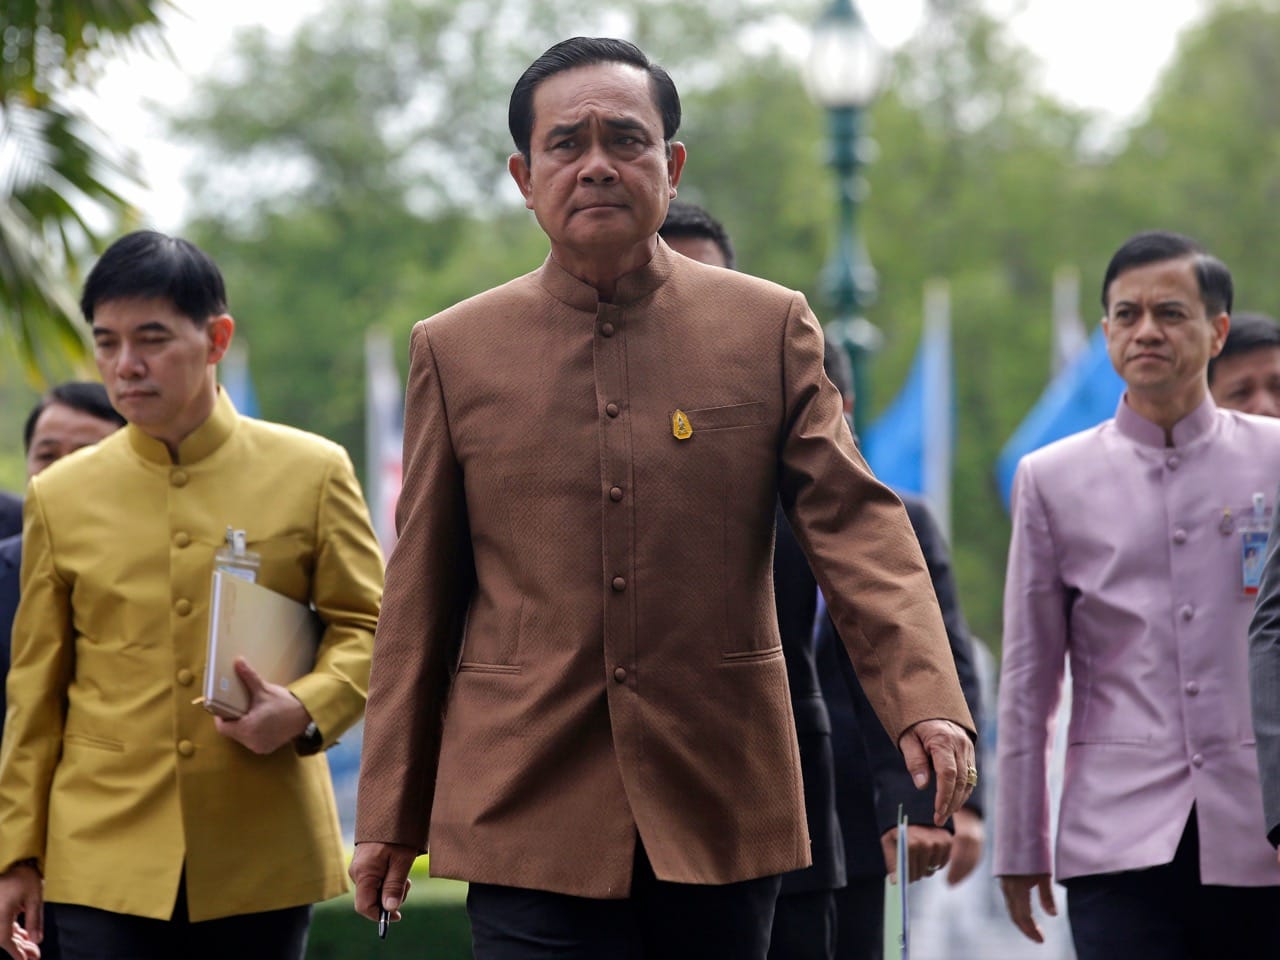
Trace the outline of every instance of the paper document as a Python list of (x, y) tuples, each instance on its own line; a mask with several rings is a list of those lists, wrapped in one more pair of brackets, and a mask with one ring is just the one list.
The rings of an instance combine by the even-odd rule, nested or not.
[(896, 883), (891, 883), (889, 877), (885, 878), (883, 960), (909, 960), (908, 861), (908, 822), (900, 804), (898, 810)]
[(242, 657), (268, 682), (286, 684), (309, 672), (313, 667), (322, 625), (311, 608), (265, 587), (217, 569), (213, 575), (203, 705), (210, 713), (227, 718), (239, 717), (249, 709), (249, 693), (234, 671), (235, 658)]

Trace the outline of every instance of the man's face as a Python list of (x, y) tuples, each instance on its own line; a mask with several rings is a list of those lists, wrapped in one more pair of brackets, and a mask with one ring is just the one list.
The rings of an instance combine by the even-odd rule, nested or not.
[(99, 303), (93, 312), (94, 357), (112, 404), (128, 421), (154, 437), (175, 446), (207, 418), (217, 398), (213, 367), (225, 352), (235, 326), (230, 315), (211, 317), (202, 328), (163, 298), (126, 298)]
[(54, 462), (76, 450), (96, 443), (112, 433), (118, 428), (118, 424), (64, 404), (55, 402), (45, 407), (36, 419), (26, 461), (28, 478), (33, 477)]
[(1219, 358), (1216, 362), (1210, 390), (1218, 406), (1248, 413), (1280, 418), (1280, 347), (1270, 346)]
[(1103, 322), (1111, 361), (1131, 392), (1157, 402), (1187, 398), (1202, 388), (1209, 359), (1220, 351), (1230, 322), (1225, 312), (1210, 318), (1202, 301), (1192, 259), (1186, 258), (1146, 264), (1127, 270), (1113, 280), (1108, 290), (1108, 310)]
[(724, 268), (728, 266), (723, 253), (718, 244), (712, 239), (707, 237), (690, 235), (682, 235), (664, 238), (669, 247), (678, 253), (702, 263)]
[(558, 261), (572, 271), (578, 263), (617, 262), (623, 272), (647, 262), (681, 172), (685, 155), (683, 145), (673, 144), (668, 158), (661, 119), (647, 72), (628, 64), (604, 63), (561, 71), (540, 82), (533, 95), (534, 119), (528, 164), (520, 154), (511, 155), (508, 168), (549, 240)]

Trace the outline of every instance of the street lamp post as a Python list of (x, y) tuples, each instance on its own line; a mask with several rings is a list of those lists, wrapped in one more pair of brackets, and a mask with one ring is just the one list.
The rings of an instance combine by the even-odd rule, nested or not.
[[(834, 309), (834, 318), (825, 325), (829, 336), (849, 354), (856, 390), (866, 391), (868, 357), (882, 342), (881, 332), (862, 316), (861, 310), (875, 300), (877, 278), (857, 229), (857, 214), (866, 186), (859, 173), (866, 160), (870, 142), (863, 135), (865, 110), (878, 94), (886, 66), (886, 54), (871, 35), (851, 0), (834, 0), (813, 26), (811, 54), (805, 64), (805, 80), (812, 97), (828, 111), (831, 142), (828, 162), (836, 174), (839, 209), (837, 241), (823, 273), (823, 288)], [(854, 409), (855, 430), (861, 433), (865, 424), (866, 402), (856, 402)]]

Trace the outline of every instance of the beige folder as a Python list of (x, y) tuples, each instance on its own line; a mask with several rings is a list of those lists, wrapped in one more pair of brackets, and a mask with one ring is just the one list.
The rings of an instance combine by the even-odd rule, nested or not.
[(250, 701), (247, 689), (233, 670), (236, 657), (241, 657), (268, 682), (286, 684), (309, 672), (314, 664), (322, 624), (311, 608), (279, 593), (217, 569), (213, 575), (203, 705), (210, 713), (227, 718), (239, 717), (248, 711)]

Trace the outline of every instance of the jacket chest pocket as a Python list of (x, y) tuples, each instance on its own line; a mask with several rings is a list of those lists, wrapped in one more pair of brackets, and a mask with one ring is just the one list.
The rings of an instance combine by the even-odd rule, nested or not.
[[(754, 426), (765, 422), (767, 414), (767, 405), (763, 400), (743, 403), (719, 406), (680, 409), (687, 421), (690, 434), (688, 439), (695, 439), (700, 432), (717, 431)], [(673, 410), (670, 412), (674, 431), (677, 411)]]

